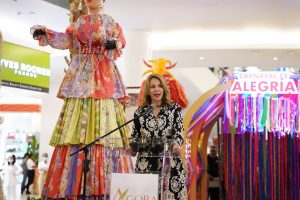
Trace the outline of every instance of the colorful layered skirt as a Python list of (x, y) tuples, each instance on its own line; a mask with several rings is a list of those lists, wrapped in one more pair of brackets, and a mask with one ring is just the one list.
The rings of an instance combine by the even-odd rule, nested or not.
[[(55, 147), (52, 157), (46, 181), (43, 190), (42, 195), (44, 199), (85, 199), (82, 197), (83, 189), (83, 179), (84, 175), (83, 171), (85, 154), (82, 151), (77, 154), (69, 156), (74, 152), (83, 146), (92, 142), (96, 139), (101, 138), (101, 139), (89, 148), (88, 158), (90, 161), (86, 181), (86, 199), (103, 199), (109, 195), (109, 188), (107, 179), (108, 173), (114, 172), (129, 173), (133, 172), (133, 164), (130, 157), (126, 155), (125, 150), (128, 144), (126, 137), (130, 134), (130, 130), (126, 126), (116, 131), (104, 138), (101, 137), (110, 131), (125, 123), (124, 112), (122, 106), (117, 99), (99, 99), (87, 98), (83, 99), (71, 98), (65, 100), (64, 104), (51, 139), (49, 144)], [(116, 150), (117, 153), (111, 152)]]

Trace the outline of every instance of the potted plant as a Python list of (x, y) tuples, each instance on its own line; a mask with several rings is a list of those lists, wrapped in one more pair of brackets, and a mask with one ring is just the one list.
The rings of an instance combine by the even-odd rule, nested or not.
[[(32, 135), (28, 141), (27, 152), (32, 155), (32, 157), (37, 166), (38, 165), (39, 157), (39, 144), (35, 135)], [(35, 171), (35, 173), (33, 187), (34, 194), (38, 194), (38, 178), (39, 172), (38, 174), (38, 169), (36, 166)]]

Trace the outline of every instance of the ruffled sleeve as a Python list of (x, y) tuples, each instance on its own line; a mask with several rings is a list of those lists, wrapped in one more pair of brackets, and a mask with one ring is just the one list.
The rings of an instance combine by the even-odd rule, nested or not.
[(139, 141), (140, 143), (139, 139), (141, 138), (141, 131), (140, 133), (141, 125), (138, 117), (137, 119), (136, 117), (140, 115), (139, 109), (137, 109), (134, 114), (134, 116), (135, 120), (134, 118), (132, 129), (131, 139), (130, 146), (134, 153), (135, 153), (138, 151)]
[(178, 144), (180, 147), (183, 143), (183, 135), (182, 137), (183, 131), (183, 119), (182, 112), (180, 106), (176, 103), (174, 103), (174, 114), (173, 131), (173, 138), (172, 136), (173, 141), (173, 145)]
[(135, 120), (134, 118), (132, 129), (132, 133), (131, 136), (132, 140), (138, 140), (136, 139), (141, 138), (141, 135), (140, 131), (141, 125), (139, 119), (135, 117), (139, 116), (139, 108), (136, 112), (135, 110), (134, 116)]
[(45, 46), (49, 45), (53, 48), (60, 49), (68, 49), (72, 48), (72, 28), (70, 27), (69, 26), (66, 32), (57, 32), (50, 29), (48, 29), (44, 26), (40, 25), (36, 25), (32, 27), (31, 27), (30, 31), (32, 35), (34, 31), (38, 29), (41, 29), (45, 31), (45, 35), (37, 37), (36, 40), (38, 40), (40, 46)]
[(108, 40), (112, 40), (116, 41), (116, 49), (108, 50), (104, 50), (103, 54), (109, 59), (111, 60), (115, 60), (119, 57), (120, 57), (122, 53), (122, 49), (125, 47), (126, 43), (126, 42), (122, 29), (118, 23), (114, 23), (112, 31), (112, 33), (109, 37)]

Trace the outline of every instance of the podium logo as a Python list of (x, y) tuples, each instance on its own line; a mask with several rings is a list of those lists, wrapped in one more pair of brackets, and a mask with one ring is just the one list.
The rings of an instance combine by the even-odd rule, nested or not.
[(146, 194), (130, 194), (127, 188), (123, 193), (122, 191), (119, 187), (115, 194), (114, 196), (113, 194), (113, 200), (156, 200), (158, 199), (154, 196), (150, 196)]

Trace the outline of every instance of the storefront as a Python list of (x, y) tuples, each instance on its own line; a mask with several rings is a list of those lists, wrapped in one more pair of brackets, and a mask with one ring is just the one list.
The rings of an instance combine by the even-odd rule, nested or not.
[(0, 114), (4, 121), (1, 125), (0, 132), (0, 163), (4, 163), (9, 155), (14, 154), (18, 161), (23, 157), (24, 153), (31, 152), (36, 160), (38, 161), (41, 126), (41, 121), (42, 99), (38, 97), (49, 93), (50, 71), (50, 54), (39, 51), (30, 48), (3, 41), (3, 54), (0, 63), (2, 71), (1, 77), (2, 79), (0, 107)]
[[(1, 154), (1, 158), (0, 162), (4, 163), (9, 155), (15, 155), (18, 162), (22, 159), (23, 155), (27, 152), (33, 153), (34, 157), (38, 158), (39, 143), (39, 139), (41, 130), (41, 105), (40, 100), (36, 99), (30, 99), (22, 97), (22, 103), (4, 103), (9, 101), (12, 102), (16, 100), (11, 98), (10, 99), (6, 98), (2, 99), (0, 103), (1, 115), (5, 121), (1, 126), (0, 138)], [(26, 100), (28, 103), (24, 104)], [(33, 104), (33, 102), (37, 102)]]

